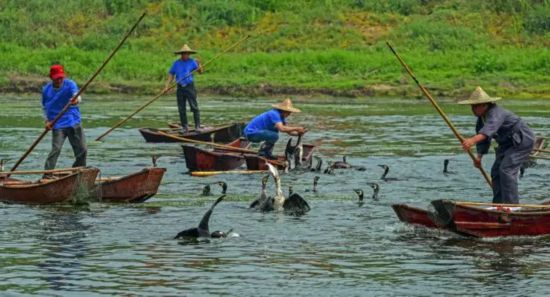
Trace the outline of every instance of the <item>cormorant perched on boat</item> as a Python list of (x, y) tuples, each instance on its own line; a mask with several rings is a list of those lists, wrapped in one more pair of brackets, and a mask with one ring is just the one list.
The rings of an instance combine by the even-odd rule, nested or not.
[(211, 189), (210, 184), (208, 184), (204, 186), (202, 192), (202, 196), (209, 196), (213, 193), (211, 193)]
[(389, 166), (385, 165), (377, 165), (380, 167), (384, 169), (384, 173), (382, 175), (380, 179), (384, 180), (385, 181), (395, 181), (399, 179), (395, 178), (390, 178), (386, 177), (389, 172)]
[[(250, 206), (262, 211), (283, 211), (290, 214), (297, 215), (301, 215), (310, 210), (310, 207), (306, 201), (298, 194), (294, 193), (287, 198), (283, 195), (280, 178), (278, 171), (274, 166), (269, 163), (267, 163), (268, 168), (270, 173), (274, 180), (276, 185), (276, 191), (275, 196), (271, 197), (262, 198), (258, 199), (258, 203), (254, 202)], [(262, 187), (262, 194), (265, 192)]]
[(313, 156), (317, 161), (317, 162), (314, 168), (311, 168), (311, 171), (318, 172), (322, 171), (321, 170), (322, 164), (323, 162), (321, 158), (317, 156)]
[(378, 184), (373, 182), (366, 183), (373, 189), (373, 194), (371, 198), (374, 200), (378, 201), (379, 200), (378, 195), (380, 188)]
[[(299, 135), (298, 138), (296, 145), (292, 146), (292, 136), (288, 141), (285, 150), (285, 157), (288, 164), (287, 168), (291, 169), (296, 168), (300, 166), (301, 167), (302, 166), (303, 150), (302, 139), (302, 135)], [(292, 166), (292, 163), (294, 163), (294, 166)]]
[(206, 238), (212, 238), (227, 237), (226, 233), (219, 231), (215, 231), (210, 234), (209, 227), (209, 220), (215, 206), (219, 203), (224, 199), (225, 195), (223, 195), (218, 198), (210, 208), (204, 215), (199, 223), (198, 227), (188, 229), (180, 232), (176, 235), (174, 239), (187, 238), (191, 239), (192, 238), (197, 238), (201, 237)]
[(251, 208), (255, 208), (259, 209), (261, 205), (266, 203), (269, 197), (268, 196), (266, 190), (267, 184), (269, 177), (269, 175), (267, 175), (263, 177), (262, 178), (261, 182), (262, 186), (260, 196), (259, 198), (253, 201), (249, 207)]

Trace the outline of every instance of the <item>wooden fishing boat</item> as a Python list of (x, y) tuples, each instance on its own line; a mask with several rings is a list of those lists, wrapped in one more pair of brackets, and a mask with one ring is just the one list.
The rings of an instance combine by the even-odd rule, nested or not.
[(181, 141), (162, 134), (167, 134), (178, 137), (201, 141), (223, 143), (228, 143), (242, 136), (243, 123), (236, 123), (228, 125), (202, 129), (199, 131), (192, 130), (187, 133), (181, 133), (180, 129), (168, 129), (144, 128), (138, 129), (146, 141), (147, 142), (157, 143), (162, 142), (181, 142)]
[(69, 169), (64, 173), (56, 173), (52, 179), (41, 179), (37, 181), (28, 181), (12, 178), (0, 178), (0, 201), (12, 203), (39, 204), (46, 204), (66, 202), (79, 198), (88, 198), (91, 194), (93, 190), (95, 181), (100, 169), (90, 167), (88, 168), (75, 169), (73, 170)]
[[(198, 147), (190, 145), (182, 145), (183, 150), (187, 167), (190, 172), (199, 171), (226, 171), (235, 169), (241, 166), (245, 163), (245, 158), (243, 153), (229, 151), (222, 148), (216, 148), (213, 150), (202, 149)], [(239, 138), (227, 144), (229, 146), (239, 148), (248, 148), (249, 142), (243, 138)]]
[(145, 168), (140, 171), (126, 176), (120, 177), (103, 178), (98, 180), (96, 184), (97, 198), (102, 201), (115, 202), (123, 202), (136, 203), (143, 202), (150, 198), (156, 194), (166, 169), (165, 168), (149, 167), (150, 168)]
[(550, 206), (546, 205), (510, 204), (477, 203), (469, 202), (461, 202), (449, 200), (436, 200), (432, 202), (436, 210), (436, 224), (457, 233), (468, 236), (479, 237), (522, 236), (537, 236), (550, 234)]
[[(277, 159), (273, 160), (268, 160), (260, 156), (251, 154), (246, 154), (245, 156), (247, 168), (249, 170), (268, 170), (266, 163), (268, 162), (275, 166), (276, 168), (280, 170), (284, 169), (287, 165), (286, 158), (285, 156), (276, 156)], [(304, 168), (310, 168), (312, 163), (313, 153), (315, 146), (316, 145), (304, 144), (303, 149), (302, 164), (304, 164)]]
[(430, 228), (435, 228), (448, 230), (464, 236), (477, 237), (531, 236), (550, 235), (550, 205), (506, 204), (463, 202), (448, 200), (435, 200), (431, 202), (435, 209), (435, 213), (421, 209), (402, 204), (391, 205), (401, 221)]

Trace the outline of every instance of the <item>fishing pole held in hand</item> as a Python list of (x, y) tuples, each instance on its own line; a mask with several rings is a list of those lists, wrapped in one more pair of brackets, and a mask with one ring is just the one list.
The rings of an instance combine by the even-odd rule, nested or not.
[[(398, 60), (405, 69), (421, 90), (452, 131), (455, 136), (460, 142), (462, 144), (464, 138), (458, 131), (454, 125), (444, 112), (439, 105), (424, 86), (419, 82), (412, 71), (399, 55), (394, 49), (389, 42), (386, 42), (387, 45)], [(481, 166), (477, 169), (479, 169), (481, 173), (490, 187), (492, 188), (491, 178)], [(475, 162), (476, 158), (472, 152), (469, 149), (467, 152), (471, 159)]]
[(115, 54), (121, 47), (127, 39), (146, 15), (145, 11), (132, 27), (126, 34), (116, 47), (110, 54), (102, 64), (95, 72), (91, 77), (69, 101), (64, 107), (48, 125), (31, 146), (15, 164), (10, 171), (15, 171), (20, 164), (32, 151), (44, 137), (48, 132), (55, 124), (65, 113), (71, 106), (74, 99), (79, 97), (87, 88), (89, 85), (103, 69), (108, 63)]
[(190, 76), (197, 70), (202, 68), (204, 71), (204, 67), (206, 66), (241, 43), (248, 39), (251, 35), (246, 35), (246, 36), (224, 50), (203, 64), (200, 65), (200, 67), (193, 70), (186, 75), (175, 82), (175, 83), (168, 87), (163, 89), (160, 93), (144, 104), (128, 116), (116, 124), (104, 133), (95, 139), (96, 141), (100, 141), (111, 132), (122, 125), (131, 118), (138, 113), (157, 100), (178, 85), (182, 81), (183, 81)]

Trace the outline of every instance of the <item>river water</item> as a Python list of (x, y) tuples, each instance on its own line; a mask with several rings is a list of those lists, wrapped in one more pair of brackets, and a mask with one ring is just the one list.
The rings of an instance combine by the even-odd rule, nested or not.
[[(177, 109), (173, 98), (167, 97), (157, 102), (99, 143), (92, 141), (111, 125), (149, 98), (143, 97), (86, 96), (81, 106), (89, 150), (88, 164), (101, 168), (103, 176), (128, 174), (149, 165), (152, 154), (160, 155), (159, 165), (168, 169), (158, 194), (145, 203), (134, 205), (95, 203), (82, 207), (68, 205), (40, 206), (0, 204), (0, 295), (78, 296), (122, 295), (207, 296), (217, 295), (266, 296), (345, 296), (510, 295), (533, 296), (550, 294), (550, 248), (547, 238), (472, 239), (406, 225), (398, 220), (390, 206), (394, 203), (407, 203), (426, 208), (431, 200), (444, 198), (484, 202), (492, 200), (489, 188), (449, 130), (425, 99), (348, 99), (306, 98), (294, 103), (305, 112), (292, 115), (289, 121), (307, 126), (311, 130), (305, 140), (321, 145), (316, 153), (326, 161), (337, 160), (346, 155), (350, 163), (367, 167), (366, 171), (342, 170), (333, 175), (312, 172), (287, 174), (282, 177), (284, 192), (290, 185), (308, 201), (312, 209), (305, 216), (295, 217), (274, 213), (257, 213), (247, 209), (248, 204), (259, 195), (261, 175), (225, 175), (203, 178), (187, 176), (181, 148), (178, 144), (147, 144), (140, 136), (137, 127), (161, 127), (176, 118)], [(39, 96), (5, 96), (0, 97), (0, 158), (8, 160), (8, 169), (43, 130)], [(276, 100), (217, 98), (200, 98), (203, 122), (209, 125), (246, 120), (268, 108)], [(228, 184), (228, 196), (215, 210), (210, 222), (212, 230), (233, 230), (241, 236), (195, 243), (177, 241), (172, 239), (181, 230), (195, 226), (220, 192), (217, 186), (212, 186), (213, 196), (201, 197), (202, 185), (221, 180)], [(537, 167), (528, 169), (520, 184), (521, 202), (538, 203), (548, 198), (550, 161), (539, 160)], [(539, 135), (550, 131), (550, 109), (545, 101), (503, 100), (501, 104), (523, 117)], [(468, 108), (445, 101), (442, 105), (464, 136), (472, 135), (475, 121)], [(18, 169), (41, 169), (50, 146), (49, 135)], [(359, 206), (353, 189), (360, 187), (370, 198), (372, 191), (366, 182), (378, 182), (381, 188), (379, 202), (369, 198)], [(72, 165), (73, 157), (67, 142), (57, 167)], [(399, 180), (389, 182), (380, 181), (380, 164), (391, 166), (389, 175)], [(314, 175), (320, 175), (318, 193), (310, 192)], [(443, 159), (450, 159), (449, 175), (442, 174)], [(483, 165), (489, 170), (493, 157), (488, 155)], [(276, 150), (280, 151), (287, 138), (283, 136)], [(269, 192), (275, 191), (270, 180)]]

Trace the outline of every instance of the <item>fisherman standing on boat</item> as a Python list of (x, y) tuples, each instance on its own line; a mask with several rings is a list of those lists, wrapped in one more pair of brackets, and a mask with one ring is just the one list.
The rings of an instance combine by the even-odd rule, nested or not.
[(273, 149), (275, 144), (279, 138), (278, 132), (283, 132), (294, 136), (303, 135), (306, 131), (305, 127), (297, 126), (287, 126), (286, 119), (292, 112), (297, 113), (302, 111), (293, 107), (290, 99), (286, 98), (282, 103), (272, 105), (273, 109), (272, 109), (257, 116), (250, 121), (244, 129), (245, 136), (249, 141), (258, 143), (264, 141), (260, 148), (258, 155), (270, 159), (276, 159), (272, 154)]
[(474, 162), (475, 167), (480, 168), (483, 155), (487, 154), (491, 143), (491, 139), (495, 139), (498, 144), (495, 161), (492, 167), (491, 171), (493, 194), (493, 203), (506, 203), (519, 204), (518, 183), (518, 173), (521, 166), (528, 158), (534, 146), (535, 136), (531, 129), (515, 114), (501, 107), (497, 106), (494, 102), (502, 98), (496, 97), (491, 97), (478, 86), (472, 94), (467, 100), (460, 101), (459, 104), (470, 104), (473, 114), (478, 117), (476, 127), (476, 135), (463, 141), (463, 149), (467, 151), (474, 145), (476, 145), (478, 155)]
[[(50, 77), (52, 81), (43, 87), (42, 98), (42, 103), (45, 119), (46, 117), (46, 129), (52, 130), (52, 149), (45, 163), (45, 170), (50, 170), (55, 168), (60, 153), (63, 145), (66, 138), (68, 138), (73, 150), (75, 158), (74, 167), (86, 166), (86, 162), (87, 150), (85, 140), (85, 136), (81, 124), (81, 116), (78, 104), (82, 101), (80, 96), (73, 98), (79, 91), (77, 84), (73, 81), (65, 78), (64, 69), (62, 65), (56, 64), (50, 67)], [(70, 101), (71, 106), (52, 127), (52, 121)]]
[(197, 52), (193, 50), (186, 44), (180, 50), (173, 53), (181, 55), (180, 59), (174, 61), (168, 73), (168, 79), (165, 85), (165, 90), (168, 89), (175, 78), (177, 85), (177, 90), (176, 95), (180, 119), (183, 133), (189, 133), (188, 122), (186, 112), (186, 102), (189, 102), (190, 109), (193, 113), (195, 128), (197, 132), (200, 128), (200, 114), (197, 102), (197, 93), (194, 84), (192, 72), (196, 69), (198, 73), (202, 74), (203, 70), (198, 59), (193, 59), (189, 56)]

